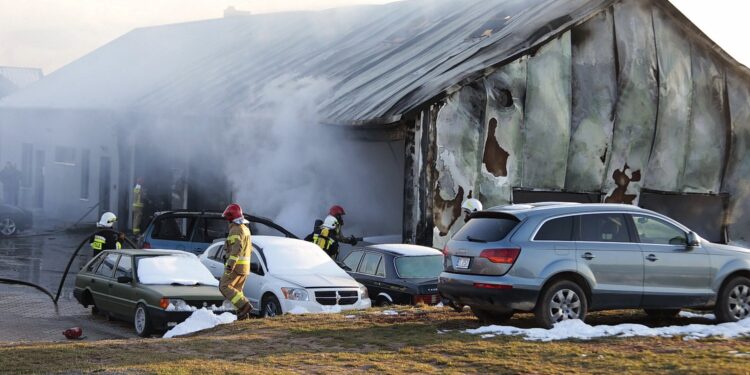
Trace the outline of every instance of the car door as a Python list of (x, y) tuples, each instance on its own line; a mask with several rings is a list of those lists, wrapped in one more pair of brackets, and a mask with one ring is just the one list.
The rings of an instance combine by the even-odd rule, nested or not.
[(268, 281), (267, 275), (267, 271), (260, 252), (257, 248), (255, 248), (251, 253), (250, 273), (247, 278), (243, 292), (250, 302), (253, 310), (258, 311), (260, 310), (260, 302), (265, 285)]
[(198, 218), (192, 236), (191, 242), (189, 246), (189, 250), (197, 254), (201, 253), (205, 250), (217, 239), (227, 237), (228, 231), (227, 221), (222, 219), (207, 217)]
[[(135, 311), (135, 305), (136, 301), (135, 294), (136, 289), (133, 285), (133, 274), (132, 257), (128, 255), (122, 254), (115, 269), (114, 280), (110, 283), (109, 292), (112, 303), (112, 312), (124, 319), (128, 318), (132, 318)], [(125, 283), (120, 283), (117, 281), (119, 277), (129, 277), (132, 281)]]
[(205, 258), (201, 258), (202, 262), (215, 278), (220, 279), (223, 275), (225, 264), (224, 256), (225, 256), (224, 243), (217, 243), (208, 248), (208, 252)]
[(625, 215), (621, 213), (592, 213), (577, 216), (575, 221), (577, 266), (579, 271), (593, 278), (591, 308), (636, 308), (640, 306), (643, 290), (644, 264), (640, 246), (634, 240)]
[[(357, 276), (356, 280), (364, 285), (368, 288), (368, 294), (373, 298), (377, 298), (384, 290), (383, 286), (384, 276), (378, 275), (379, 269), (383, 257), (380, 253), (368, 251), (364, 253), (364, 255), (357, 269)], [(380, 270), (383, 270), (382, 266)]]
[(696, 306), (706, 305), (714, 294), (711, 289), (710, 264), (709, 254), (704, 247), (687, 247), (687, 232), (670, 222), (648, 214), (631, 214), (632, 222), (637, 235), (644, 259), (644, 287), (643, 308), (672, 308)]
[(110, 292), (110, 286), (113, 281), (114, 271), (119, 257), (118, 253), (106, 253), (106, 255), (98, 267), (96, 271), (91, 277), (90, 286), (91, 284), (92, 295), (98, 309), (106, 311), (111, 311), (113, 308), (112, 300)]

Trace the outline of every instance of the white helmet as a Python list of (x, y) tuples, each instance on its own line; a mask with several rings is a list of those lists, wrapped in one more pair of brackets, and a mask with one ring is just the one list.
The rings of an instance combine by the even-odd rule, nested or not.
[(112, 228), (114, 224), (117, 220), (117, 218), (115, 214), (111, 212), (105, 212), (101, 217), (98, 223), (97, 222), (97, 227), (102, 228)]
[(322, 225), (324, 227), (332, 230), (337, 228), (339, 224), (339, 223), (337, 219), (334, 216), (328, 215), (325, 219)]
[(465, 212), (471, 213), (473, 212), (480, 211), (484, 208), (483, 207), (481, 203), (478, 199), (471, 198), (463, 202), (462, 206), (462, 210)]

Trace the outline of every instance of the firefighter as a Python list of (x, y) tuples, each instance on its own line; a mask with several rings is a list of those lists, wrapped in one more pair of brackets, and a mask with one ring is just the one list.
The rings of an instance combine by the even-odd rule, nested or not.
[(143, 187), (142, 189), (143, 180), (140, 176), (136, 181), (133, 191), (133, 202), (132, 206), (133, 214), (132, 227), (132, 231), (133, 235), (138, 236), (140, 233), (140, 227), (142, 218), (143, 208)]
[(472, 213), (479, 211), (483, 209), (482, 203), (478, 199), (470, 198), (463, 202), (462, 206), (462, 210), (465, 214), (464, 219), (465, 222), (468, 222)]
[(342, 232), (342, 228), (344, 224), (343, 216), (346, 214), (342, 206), (337, 205), (333, 205), (329, 210), (329, 214), (325, 221), (332, 217), (336, 220), (333, 236), (334, 239), (339, 242), (349, 244), (353, 246), (357, 244), (361, 239), (354, 236), (345, 237)]
[(112, 229), (117, 219), (115, 214), (111, 212), (104, 212), (96, 226), (102, 230), (100, 230), (90, 237), (90, 246), (93, 252), (93, 256), (98, 255), (102, 250), (121, 249), (122, 246), (120, 241), (123, 239), (124, 235), (120, 232), (119, 234)]
[(238, 319), (246, 319), (251, 311), (251, 306), (248, 300), (243, 294), (244, 285), (250, 270), (251, 248), (251, 234), (248, 227), (244, 225), (249, 223), (244, 217), (241, 207), (237, 204), (230, 204), (223, 213), (223, 217), (229, 221), (229, 234), (226, 240), (225, 245), (227, 256), (225, 267), (225, 271), (221, 279), (219, 288), (222, 294), (236, 307)]
[(333, 259), (336, 260), (338, 256), (338, 251), (339, 245), (335, 235), (338, 224), (337, 218), (329, 215), (321, 224), (317, 226), (313, 232), (304, 239), (317, 245)]

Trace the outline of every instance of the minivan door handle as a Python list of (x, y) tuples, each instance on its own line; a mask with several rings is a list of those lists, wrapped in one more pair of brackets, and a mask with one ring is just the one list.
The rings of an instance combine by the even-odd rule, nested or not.
[(658, 260), (658, 257), (653, 254), (649, 254), (646, 258), (648, 260), (653, 262)]
[(584, 253), (581, 257), (587, 260), (591, 260), (595, 258), (595, 257), (592, 253), (588, 252)]

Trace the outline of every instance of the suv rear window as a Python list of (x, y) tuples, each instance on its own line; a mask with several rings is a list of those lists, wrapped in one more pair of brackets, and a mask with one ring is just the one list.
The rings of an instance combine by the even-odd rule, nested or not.
[(504, 239), (513, 228), (519, 223), (518, 219), (511, 216), (503, 217), (473, 217), (453, 236), (453, 240), (463, 241), (494, 242)]

